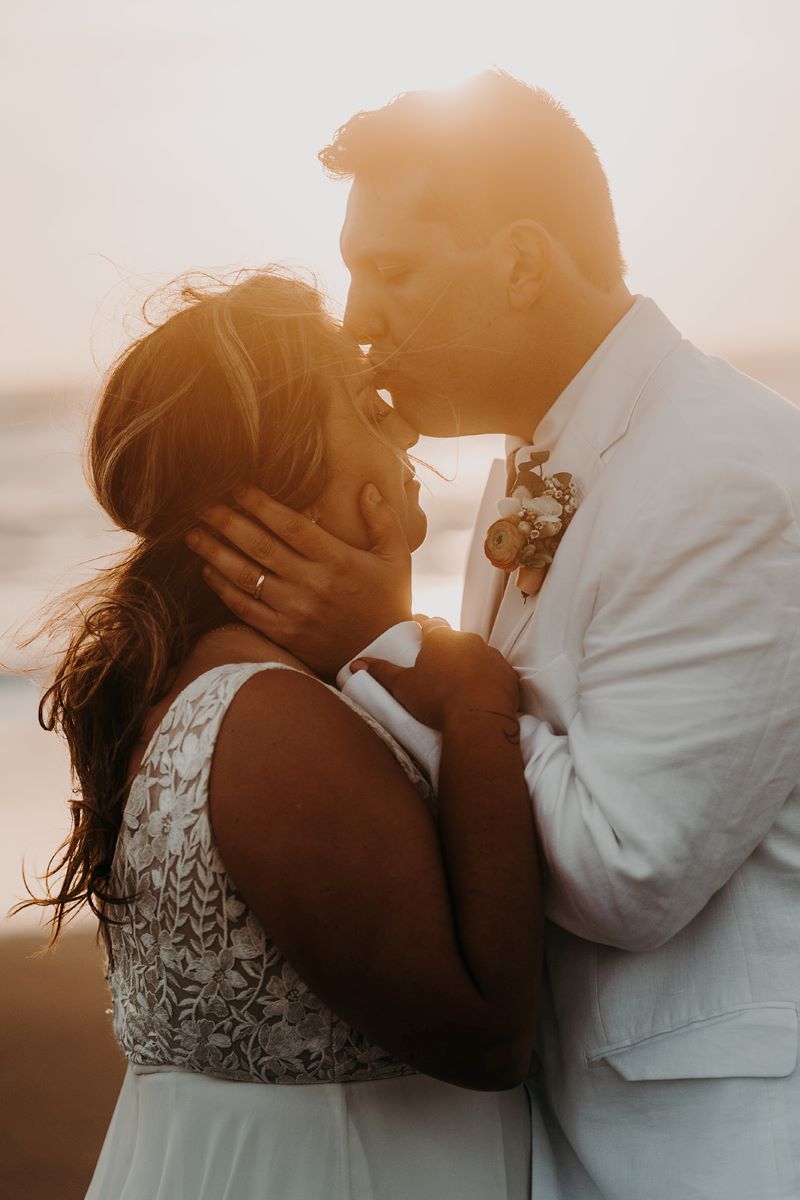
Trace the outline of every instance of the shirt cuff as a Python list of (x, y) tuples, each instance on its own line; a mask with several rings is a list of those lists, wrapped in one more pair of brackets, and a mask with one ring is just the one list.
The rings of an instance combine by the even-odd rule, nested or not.
[[(433, 786), (437, 788), (441, 755), (441, 734), (418, 721), (366, 671), (352, 672), (348, 662), (337, 675), (337, 684), (343, 693), (378, 721), (427, 773)], [(413, 667), (422, 643), (421, 625), (414, 621), (406, 621), (392, 627), (377, 638), (356, 657), (372, 657), (382, 659), (403, 667)]]
[[(422, 642), (422, 630), (417, 621), (409, 620), (397, 624), (382, 633), (354, 658), (371, 657), (386, 660), (398, 666), (411, 667), (416, 661)], [(350, 666), (352, 659), (341, 668), (336, 677), (336, 683), (340, 690), (344, 690), (345, 685), (352, 676)]]

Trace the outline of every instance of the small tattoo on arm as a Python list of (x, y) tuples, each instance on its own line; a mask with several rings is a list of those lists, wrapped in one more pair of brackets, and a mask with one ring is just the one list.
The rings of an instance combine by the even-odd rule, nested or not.
[(490, 715), (498, 716), (508, 723), (507, 727), (501, 730), (502, 735), (508, 743), (514, 746), (519, 746), (520, 742), (520, 730), (518, 721), (505, 712), (494, 710), (483, 709), (482, 711)]

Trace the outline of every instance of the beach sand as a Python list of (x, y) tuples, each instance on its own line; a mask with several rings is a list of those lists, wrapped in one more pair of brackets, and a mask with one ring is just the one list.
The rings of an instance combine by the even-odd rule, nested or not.
[(82, 1200), (88, 1186), (124, 1074), (125, 1061), (114, 1039), (109, 1014), (110, 1000), (103, 975), (103, 957), (91, 930), (65, 934), (54, 951), (39, 957), (31, 957), (45, 943), (41, 933), (9, 934), (0, 937), (0, 1195), (5, 1200)]

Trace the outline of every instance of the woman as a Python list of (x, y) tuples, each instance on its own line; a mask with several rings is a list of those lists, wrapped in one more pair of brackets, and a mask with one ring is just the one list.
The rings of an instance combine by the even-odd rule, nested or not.
[[(541, 923), (534, 835), (516, 738), (517, 684), (513, 670), (480, 640), (440, 629), (428, 631), (420, 657), (418, 713), (444, 732), (437, 822), (426, 780), (383, 730), (281, 648), (236, 624), (202, 582), (201, 565), (183, 542), (198, 513), (254, 483), (354, 545), (369, 545), (358, 499), (366, 480), (375, 480), (403, 524), (410, 550), (421, 542), (426, 526), (407, 453), (416, 435), (369, 387), (362, 361), (308, 286), (265, 270), (222, 290), (185, 290), (183, 307), (124, 353), (105, 386), (90, 436), (90, 469), (97, 498), (113, 521), (136, 536), (126, 560), (98, 581), (45, 700), (49, 724), (66, 733), (80, 793), (63, 859), (64, 879), (51, 897), (56, 937), (64, 917), (83, 902), (94, 907), (107, 940), (115, 1033), (131, 1064), (88, 1196), (93, 1200), (250, 1200), (254, 1198), (521, 1198), (528, 1195), (529, 1119), (524, 1089), (537, 1005)], [(398, 567), (398, 611), (407, 601), (407, 569)], [(451, 680), (446, 690), (437, 681), (445, 664)]]

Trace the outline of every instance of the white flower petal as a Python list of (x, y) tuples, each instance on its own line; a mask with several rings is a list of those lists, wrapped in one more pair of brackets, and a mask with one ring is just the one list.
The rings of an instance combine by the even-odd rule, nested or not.
[(506, 518), (515, 515), (519, 513), (521, 504), (519, 500), (510, 497), (499, 500), (497, 504), (497, 510), (501, 518)]
[(563, 510), (563, 506), (551, 496), (543, 495), (530, 501), (526, 501), (523, 506), (526, 511), (542, 516), (555, 517), (561, 517)]
[(554, 536), (560, 532), (562, 527), (562, 523), (560, 519), (547, 517), (540, 520), (537, 524), (541, 532), (541, 537), (549, 537)]

